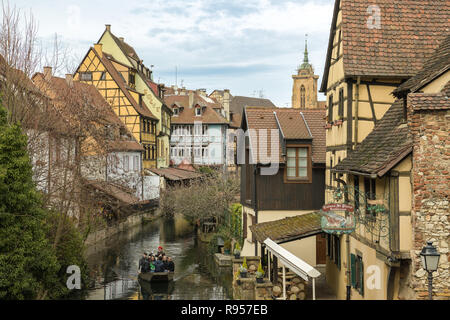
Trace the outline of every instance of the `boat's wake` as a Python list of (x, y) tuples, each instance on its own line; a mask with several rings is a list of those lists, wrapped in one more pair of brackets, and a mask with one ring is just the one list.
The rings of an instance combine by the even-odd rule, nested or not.
[(173, 281), (177, 281), (182, 279), (194, 273), (199, 266), (199, 264), (194, 264), (190, 266), (183, 272), (183, 273), (179, 275), (175, 278), (174, 277)]

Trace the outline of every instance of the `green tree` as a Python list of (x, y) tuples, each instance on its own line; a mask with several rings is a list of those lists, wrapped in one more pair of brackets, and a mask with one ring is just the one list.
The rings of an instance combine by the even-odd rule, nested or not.
[(32, 168), (27, 149), (27, 137), (23, 134), (20, 126), (16, 124), (9, 125), (7, 121), (7, 113), (0, 100), (0, 300), (9, 299), (44, 299), (48, 297), (50, 292), (59, 282), (57, 274), (60, 268), (56, 255), (46, 237), (45, 219), (47, 214), (42, 206), (40, 197), (32, 180)]

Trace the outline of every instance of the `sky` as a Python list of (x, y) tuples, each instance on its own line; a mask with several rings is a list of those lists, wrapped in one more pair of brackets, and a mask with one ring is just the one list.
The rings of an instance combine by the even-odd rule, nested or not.
[[(127, 43), (133, 46), (147, 67), (153, 66), (154, 80), (168, 86), (177, 84), (192, 89), (206, 88), (209, 93), (216, 89), (230, 89), (232, 95), (261, 96), (270, 99), (279, 107), (291, 107), (293, 76), (298, 65), (302, 64), (306, 33), (308, 37), (309, 59), (321, 81), (324, 67), (333, 10), (334, 0), (195, 0), (88, 0), (68, 1), (44, 0), (37, 1), (25, 0), (15, 0), (9, 2), (27, 13), (31, 12), (38, 24), (39, 41), (47, 47), (56, 35), (71, 56), (71, 60), (78, 64), (92, 45), (100, 39), (106, 24), (110, 24), (114, 35), (125, 38)], [(319, 100), (325, 100), (323, 94), (319, 93)]]

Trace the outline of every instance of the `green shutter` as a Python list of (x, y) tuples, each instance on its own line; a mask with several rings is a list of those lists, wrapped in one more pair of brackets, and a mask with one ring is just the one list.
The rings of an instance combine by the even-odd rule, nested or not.
[(351, 284), (354, 289), (356, 286), (356, 256), (353, 254), (351, 254)]
[(362, 296), (364, 296), (364, 268), (362, 258), (360, 258), (360, 264), (359, 262), (360, 268), (360, 291), (359, 291)]

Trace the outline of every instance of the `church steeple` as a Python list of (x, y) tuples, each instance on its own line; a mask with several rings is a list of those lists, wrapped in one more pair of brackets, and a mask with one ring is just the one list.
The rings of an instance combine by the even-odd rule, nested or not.
[(317, 92), (317, 83), (319, 76), (315, 75), (313, 67), (310, 63), (309, 60), (308, 44), (307, 35), (306, 36), (305, 43), (304, 56), (303, 63), (297, 67), (297, 74), (292, 76), (294, 81), (293, 85), (292, 104), (292, 108), (305, 109), (314, 109), (318, 107)]
[(304, 58), (303, 63), (299, 68), (299, 70), (312, 69), (312, 65), (309, 63), (309, 59), (307, 43), (307, 37), (308, 35), (306, 33), (305, 38), (305, 45)]

